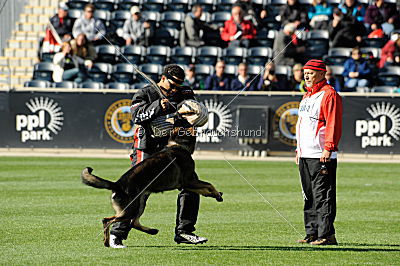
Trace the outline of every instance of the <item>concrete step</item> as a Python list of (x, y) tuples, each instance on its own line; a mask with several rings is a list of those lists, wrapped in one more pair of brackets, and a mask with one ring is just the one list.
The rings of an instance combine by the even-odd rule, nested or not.
[(0, 66), (0, 74), (11, 75), (32, 75), (33, 71), (33, 66), (10, 66), (12, 67), (4, 66)]
[(4, 51), (4, 55), (7, 57), (30, 57), (36, 54), (37, 54), (37, 49), (31, 48), (5, 48)]
[(8, 47), (11, 48), (17, 48), (34, 49), (38, 49), (38, 41), (34, 40), (8, 40)]
[(50, 20), (48, 19), (52, 16), (47, 15), (37, 14), (33, 14), (23, 13), (19, 15), (21, 16), (20, 17), (19, 22), (24, 23), (46, 23)]
[(36, 56), (34, 57), (9, 57), (8, 59), (10, 68), (11, 67), (16, 67), (20, 66), (25, 67), (32, 67), (37, 63), (39, 62), (38, 58)]
[(43, 23), (35, 22), (37, 23), (23, 22), (16, 22), (16, 30), (21, 31), (27, 31), (40, 32), (44, 32), (47, 26), (47, 23)]
[(48, 15), (49, 17), (53, 15), (57, 12), (57, 5), (51, 6), (34, 6), (29, 5), (25, 6), (25, 13), (31, 14), (44, 15)]
[(38, 41), (39, 39), (40, 38), (45, 36), (45, 31), (39, 31), (41, 32), (33, 31), (13, 31), (12, 34), (12, 38), (10, 39), (19, 40), (34, 40)]

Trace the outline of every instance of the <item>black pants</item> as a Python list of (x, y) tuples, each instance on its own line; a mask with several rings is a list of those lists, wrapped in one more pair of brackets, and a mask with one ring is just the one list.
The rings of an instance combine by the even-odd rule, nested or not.
[[(195, 231), (195, 226), (197, 219), (200, 201), (200, 196), (196, 193), (185, 190), (183, 190), (178, 194), (177, 205), (177, 211), (175, 233), (180, 232), (185, 232), (190, 233)], [(123, 239), (126, 239), (131, 229), (129, 220), (122, 222), (118, 222), (114, 223), (110, 232), (112, 234)], [(151, 156), (155, 151), (151, 151), (134, 149), (132, 156), (131, 154), (132, 166), (133, 166), (139, 163), (145, 159)], [(149, 197), (148, 196), (143, 199), (145, 200), (144, 205)]]
[(306, 234), (313, 235), (318, 235), (319, 238), (323, 238), (330, 235), (335, 234), (334, 223), (336, 212), (336, 174), (337, 162), (336, 158), (325, 164), (328, 172), (321, 170), (322, 164), (319, 159), (311, 158), (300, 158), (299, 163), (299, 168), (303, 190), (304, 204), (304, 221)]

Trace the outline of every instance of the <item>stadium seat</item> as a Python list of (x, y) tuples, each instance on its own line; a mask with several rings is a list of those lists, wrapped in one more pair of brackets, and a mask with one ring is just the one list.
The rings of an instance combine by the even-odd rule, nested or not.
[(187, 65), (192, 64), (194, 60), (194, 57), (196, 53), (196, 49), (193, 47), (176, 47), (172, 49), (170, 59), (171, 63)]
[(371, 89), (371, 92), (388, 93), (393, 93), (396, 88), (392, 86), (376, 86)]
[(298, 2), (303, 6), (307, 8), (305, 9), (309, 9), (309, 7), (313, 4), (313, 0), (298, 0)]
[(222, 50), (222, 58), (225, 62), (227, 64), (233, 65), (237, 65), (243, 62), (245, 57), (246, 57), (247, 51), (247, 49), (246, 48), (238, 47), (229, 47)]
[(217, 47), (209, 46), (203, 46), (205, 47), (200, 47), (197, 49), (197, 53), (196, 60), (197, 58), (197, 63), (202, 64), (204, 64), (215, 65), (218, 59), (221, 55), (221, 48)]
[(53, 58), (55, 54), (56, 53), (44, 53), (40, 51), (40, 57), (41, 61), (46, 62), (53, 62)]
[(179, 36), (179, 32), (177, 29), (165, 28), (161, 28), (156, 30), (154, 35), (156, 36), (153, 41), (153, 44), (156, 45), (160, 45), (172, 47), (176, 46), (178, 41)]
[(238, 67), (235, 65), (225, 65), (224, 74), (228, 76), (230, 79), (234, 79), (237, 75), (237, 71)]
[(122, 63), (136, 64), (137, 65), (141, 64), (143, 60), (143, 56), (145, 56), (146, 48), (142, 46), (136, 46), (130, 45), (132, 46), (126, 46), (121, 49), (122, 56), (119, 57), (119, 62)]
[(399, 87), (400, 85), (400, 67), (396, 66), (391, 66), (393, 67), (387, 67), (383, 69), (382, 69), (380, 73), (378, 73), (378, 85), (391, 86), (395, 86)]
[(53, 67), (54, 67), (52, 63), (48, 62), (42, 62), (34, 65), (34, 70), (33, 79), (36, 80), (41, 80), (52, 81)]
[(95, 10), (93, 17), (100, 20), (107, 26), (108, 26), (108, 22), (110, 21), (111, 15), (110, 11), (104, 10)]
[(273, 17), (275, 17), (279, 15), (282, 6), (287, 4), (287, 0), (269, 0), (269, 5), (268, 5), (272, 13), (270, 16)]
[(203, 11), (211, 13), (215, 10), (216, 0), (193, 0), (192, 5), (198, 4), (202, 6), (203, 10)]
[(124, 10), (129, 11), (133, 5), (138, 6), (140, 5), (140, 0), (119, 0), (118, 5), (118, 9), (120, 10)]
[(98, 10), (102, 10), (113, 11), (115, 8), (118, 1), (116, 0), (92, 0), (94, 5), (97, 11)]
[(380, 58), (381, 50), (380, 48), (370, 47), (362, 47), (361, 49), (360, 47), (361, 53), (362, 53), (364, 57), (370, 58), (374, 58), (376, 59)]
[(202, 12), (202, 14), (200, 18), (200, 20), (206, 22), (210, 22), (211, 20), (211, 14), (208, 12)]
[(147, 63), (150, 63), (164, 65), (169, 61), (169, 57), (171, 52), (171, 48), (167, 46), (155, 45), (156, 46), (151, 46), (147, 48), (146, 57)]
[(327, 3), (334, 7), (337, 7), (341, 2), (341, 0), (326, 0)]
[(188, 0), (167, 0), (167, 2), (166, 7), (168, 11), (177, 11), (187, 13), (189, 10), (190, 2), (192, 1)]
[(323, 57), (324, 60), (327, 65), (343, 65), (346, 60), (350, 57), (352, 48), (330, 48), (328, 52), (328, 55)]
[(282, 65), (276, 65), (275, 68), (275, 72), (278, 78), (284, 78), (289, 79), (291, 75), (291, 68), (290, 66)]
[(115, 46), (113, 45), (101, 45), (95, 48), (97, 48), (97, 56), (96, 61), (98, 62), (102, 62), (106, 63), (115, 64), (117, 61), (118, 56), (118, 52)]
[(111, 89), (124, 90), (130, 89), (130, 85), (128, 83), (112, 82), (107, 84), (107, 88)]
[[(139, 69), (144, 73), (146, 74), (152, 79), (156, 82), (158, 82), (161, 76), (162, 72), (162, 66), (158, 64), (153, 64), (148, 63), (140, 65)], [(142, 77), (139, 74), (136, 79), (142, 82), (146, 82), (146, 80)]]
[(70, 0), (67, 2), (66, 3), (70, 10), (71, 9), (83, 9), (85, 5), (89, 4), (92, 1), (88, 0)]
[(157, 27), (161, 16), (159, 12), (155, 11), (143, 11), (142, 14), (143, 19), (147, 21), (155, 28)]
[(152, 11), (163, 12), (165, 3), (165, 0), (143, 0), (142, 5), (142, 9), (145, 11)]
[(231, 12), (232, 6), (238, 1), (234, 0), (217, 0), (217, 11), (224, 11)]
[(247, 63), (251, 65), (259, 65), (264, 66), (271, 57), (272, 59), (273, 53), (273, 52), (271, 48), (267, 47), (253, 47), (248, 50)]
[(196, 76), (198, 79), (199, 80), (205, 80), (209, 75), (213, 74), (214, 70), (214, 67), (212, 65), (198, 64), (195, 66)]
[(28, 81), (24, 83), (24, 87), (28, 87), (43, 88), (50, 88), (51, 86), (51, 82), (43, 80), (30, 80), (32, 81)]
[(53, 87), (56, 88), (66, 88), (71, 89), (78, 88), (78, 84), (76, 82), (70, 81), (63, 81), (61, 82), (57, 82), (53, 84)]
[(388, 39), (386, 37), (384, 38), (372, 38), (364, 37), (363, 40), (363, 46), (366, 47), (370, 47), (381, 48), (387, 43)]
[(122, 63), (114, 66), (114, 69), (112, 73), (112, 79), (117, 82), (122, 83), (133, 83), (135, 78), (135, 66), (127, 63)]
[(211, 14), (211, 23), (218, 25), (219, 27), (223, 27), (224, 26), (224, 22), (230, 19), (231, 17), (231, 13), (226, 11), (220, 11)]
[(111, 23), (116, 29), (121, 28), (122, 28), (126, 20), (130, 18), (131, 16), (130, 12), (125, 10), (118, 10), (111, 13)]
[(110, 74), (112, 69), (112, 65), (111, 64), (103, 63), (95, 63), (93, 67), (88, 71), (89, 73), (90, 79), (94, 81), (95, 82), (100, 82), (104, 83), (108, 80), (109, 74)]
[(185, 13), (177, 11), (167, 11), (163, 13), (162, 12), (160, 22), (160, 26), (166, 28), (170, 28), (180, 30), (182, 27), (183, 22), (185, 17)]
[(100, 82), (96, 82), (89, 81), (85, 82), (84, 82), (80, 84), (80, 88), (97, 89), (102, 89), (104, 88), (104, 84)]
[(277, 33), (278, 35), (278, 31), (274, 30), (271, 30), (264, 29), (257, 31), (257, 33), (255, 39), (256, 45), (262, 47), (266, 47), (273, 48), (274, 38), (275, 40)]
[[(248, 68), (247, 72), (249, 76), (253, 78), (253, 77), (257, 75), (261, 75), (262, 73), (263, 66), (257, 65), (248, 65)], [(257, 81), (252, 81), (255, 82)]]
[(144, 88), (144, 87), (149, 85), (149, 83), (147, 82), (138, 82), (134, 83), (132, 86), (131, 84), (131, 89), (138, 89), (136, 90), (140, 89)]
[(328, 55), (329, 45), (329, 32), (326, 30), (315, 30), (311, 31), (306, 34), (307, 46), (306, 52), (306, 57), (311, 58), (318, 59), (322, 59), (327, 53)]
[(80, 18), (83, 14), (83, 11), (80, 9), (69, 9), (68, 12), (68, 17), (72, 19), (76, 19)]

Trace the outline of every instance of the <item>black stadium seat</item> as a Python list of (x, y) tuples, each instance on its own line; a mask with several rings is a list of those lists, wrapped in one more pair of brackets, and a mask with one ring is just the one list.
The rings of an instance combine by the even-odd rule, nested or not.
[(100, 82), (104, 83), (108, 80), (109, 74), (110, 74), (112, 69), (112, 65), (111, 64), (103, 63), (95, 63), (93, 67), (88, 71), (89, 73), (90, 79), (94, 81), (95, 82)]
[(120, 10), (124, 10), (129, 11), (133, 5), (138, 6), (140, 5), (140, 0), (119, 0), (118, 5), (118, 9)]
[(231, 13), (226, 11), (220, 11), (211, 14), (211, 23), (218, 25), (219, 27), (223, 27), (224, 26), (224, 22), (230, 19), (231, 15)]
[(167, 11), (163, 13), (162, 12), (160, 22), (160, 26), (166, 28), (170, 28), (180, 30), (185, 17), (185, 13), (177, 11)]
[(104, 88), (104, 84), (102, 82), (98, 82), (86, 81), (88, 82), (84, 82), (80, 84), (80, 88), (97, 89), (102, 89)]
[(111, 15), (110, 11), (104, 10), (95, 10), (93, 17), (100, 20), (107, 26), (108, 26), (108, 22), (110, 21)]
[(307, 42), (306, 55), (308, 58), (321, 59), (327, 54), (328, 54), (329, 46), (329, 32), (326, 30), (315, 30), (308, 32), (306, 35)]
[(195, 66), (196, 76), (198, 79), (199, 80), (205, 80), (209, 75), (213, 74), (214, 70), (214, 67), (212, 65), (198, 64)]
[(71, 9), (83, 9), (85, 5), (89, 4), (92, 1), (88, 0), (70, 0), (67, 2), (66, 3), (70, 10)]
[(121, 51), (122, 55), (119, 56), (119, 62), (122, 63), (136, 64), (137, 65), (141, 64), (143, 60), (143, 56), (145, 55), (146, 49), (145, 47), (141, 46), (136, 46), (130, 45), (132, 46), (128, 46), (122, 47)]
[(77, 19), (81, 17), (83, 13), (84, 12), (80, 9), (69, 9), (68, 12), (68, 17), (72, 19)]
[[(162, 73), (162, 65), (157, 64), (153, 64), (147, 63), (148, 64), (144, 64), (140, 65), (139, 69), (146, 74), (157, 83), (160, 78)], [(137, 77), (139, 81), (143, 82), (147, 82), (144, 78), (139, 75)]]
[(275, 39), (278, 33), (279, 32), (275, 30), (271, 30), (264, 29), (257, 31), (257, 33), (255, 39), (256, 45), (262, 47), (268, 47), (273, 48), (274, 39)]
[(133, 83), (133, 82), (135, 78), (135, 70), (134, 65), (133, 65), (126, 63), (123, 63), (115, 65), (112, 74), (112, 79), (117, 82), (122, 83)]
[(107, 88), (111, 89), (124, 90), (130, 89), (130, 85), (128, 83), (112, 82), (107, 84)]
[(111, 21), (110, 21), (112, 25), (114, 25), (116, 29), (118, 28), (122, 28), (126, 20), (130, 18), (131, 16), (130, 12), (125, 10), (118, 10), (111, 13)]
[[(248, 69), (247, 71), (248, 75), (252, 78), (254, 78), (254, 76), (258, 75), (262, 75), (262, 71), (261, 71), (263, 68), (263, 66), (257, 65), (248, 65)], [(252, 81), (255, 82), (256, 82), (256, 80)]]
[(193, 63), (194, 57), (196, 53), (196, 49), (193, 47), (176, 47), (172, 49), (170, 59), (171, 63), (179, 64), (188, 65)]
[(222, 52), (222, 58), (225, 62), (226, 64), (237, 65), (243, 62), (245, 57), (246, 57), (247, 51), (247, 49), (246, 48), (238, 47), (227, 47), (229, 48), (225, 48)]
[(155, 28), (157, 27), (160, 20), (161, 14), (159, 12), (155, 11), (154, 11), (148, 10), (150, 11), (143, 11), (142, 14), (143, 19), (148, 22)]
[(178, 11), (186, 13), (189, 11), (190, 2), (192, 1), (188, 0), (167, 0), (167, 2), (166, 6), (168, 11)]
[(218, 59), (221, 55), (221, 48), (217, 47), (209, 46), (205, 46), (203, 47), (199, 47), (197, 50), (197, 54), (196, 59), (197, 57), (197, 63), (202, 64), (204, 64), (215, 65)]
[(24, 83), (24, 87), (28, 87), (43, 88), (50, 88), (51, 86), (51, 82), (43, 80), (30, 80), (32, 81), (28, 81)]
[(230, 79), (234, 79), (237, 75), (237, 71), (238, 67), (235, 65), (225, 65), (224, 74), (230, 78)]
[(118, 52), (115, 45), (101, 45), (97, 47), (97, 56), (96, 61), (98, 62), (102, 62), (107, 63), (114, 64), (117, 62)]
[(371, 89), (371, 92), (388, 93), (393, 93), (396, 87), (392, 86), (376, 86)]
[(397, 88), (400, 84), (400, 67), (398, 66), (390, 66), (392, 67), (387, 67), (383, 69), (382, 69), (380, 73), (378, 73), (378, 85), (391, 86), (397, 86)]
[(93, 3), (97, 11), (98, 10), (103, 10), (112, 11), (114, 10), (116, 6), (118, 1), (116, 0), (92, 0)]
[(275, 74), (276, 74), (278, 78), (284, 78), (289, 79), (291, 75), (291, 68), (290, 66), (282, 65), (276, 65), (275, 68)]
[(156, 30), (154, 36), (156, 36), (153, 41), (153, 44), (156, 45), (162, 45), (166, 46), (173, 47), (177, 45), (179, 36), (179, 32), (177, 29), (165, 28), (161, 28)]
[(253, 47), (248, 50), (247, 63), (253, 65), (259, 65), (264, 66), (267, 61), (272, 58), (273, 54), (273, 52), (271, 48), (267, 47)]
[(343, 65), (346, 60), (350, 57), (352, 48), (330, 48), (328, 52), (328, 55), (323, 57), (324, 60), (327, 65)]
[(203, 11), (211, 13), (214, 11), (216, 4), (216, 0), (193, 0), (192, 5), (198, 4), (202, 6), (203, 10)]
[(234, 0), (217, 0), (217, 11), (225, 11), (230, 12), (232, 8), (232, 6), (238, 1)]
[(156, 45), (155, 46), (151, 46), (147, 48), (146, 56), (147, 62), (148, 63), (150, 63), (164, 65), (169, 61), (169, 58), (171, 51), (170, 47), (166, 46)]
[(33, 79), (36, 80), (41, 80), (52, 81), (53, 68), (54, 68), (53, 64), (49, 62), (42, 62), (34, 65), (34, 70)]
[(143, 0), (142, 5), (142, 9), (145, 11), (152, 11), (163, 12), (165, 3), (165, 0)]
[(56, 88), (66, 88), (71, 89), (78, 88), (78, 84), (76, 82), (70, 81), (63, 81), (61, 82), (57, 82), (53, 84), (53, 87)]

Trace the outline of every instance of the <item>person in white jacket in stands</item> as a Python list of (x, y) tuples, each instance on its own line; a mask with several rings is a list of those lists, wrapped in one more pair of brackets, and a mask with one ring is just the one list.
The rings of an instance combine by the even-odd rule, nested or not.
[(83, 16), (77, 19), (74, 24), (72, 32), (74, 38), (77, 38), (78, 34), (84, 33), (87, 39), (93, 43), (93, 45), (96, 45), (105, 43), (104, 37), (106, 33), (106, 28), (104, 24), (101, 20), (94, 18), (94, 14), (95, 8), (93, 4), (89, 4), (85, 6)]

